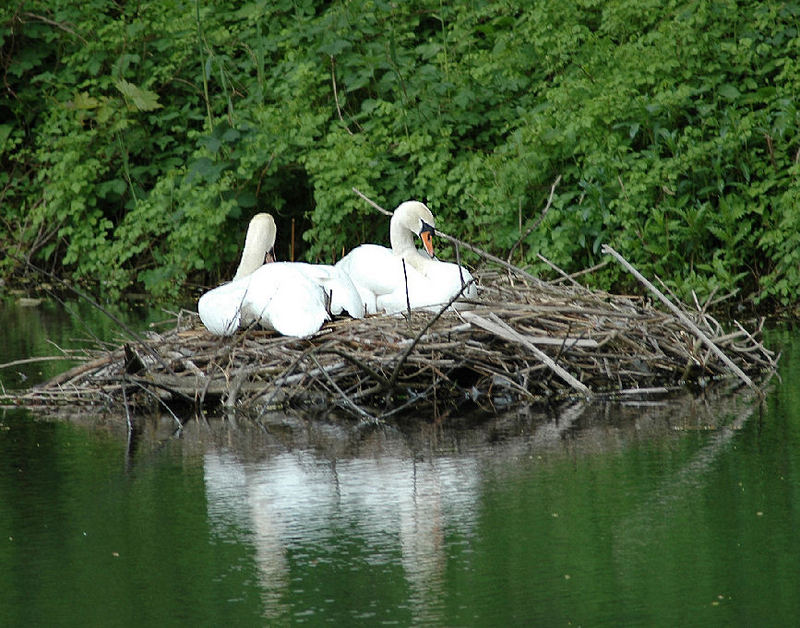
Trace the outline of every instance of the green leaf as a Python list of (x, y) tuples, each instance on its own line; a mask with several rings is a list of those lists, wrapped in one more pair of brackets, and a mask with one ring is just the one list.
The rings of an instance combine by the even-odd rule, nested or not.
[(92, 97), (85, 91), (76, 94), (70, 103), (71, 107), (77, 110), (88, 110), (95, 109), (99, 103), (98, 99)]
[(721, 86), (718, 91), (720, 95), (724, 98), (728, 100), (733, 101), (737, 100), (741, 95), (740, 91), (733, 85), (728, 83)]
[(0, 155), (2, 155), (6, 150), (8, 139), (14, 127), (10, 124), (2, 124), (0, 127)]
[(158, 96), (154, 92), (140, 88), (135, 85), (124, 80), (118, 80), (114, 82), (115, 87), (122, 93), (125, 98), (133, 103), (134, 107), (140, 111), (152, 111), (163, 107), (158, 102)]

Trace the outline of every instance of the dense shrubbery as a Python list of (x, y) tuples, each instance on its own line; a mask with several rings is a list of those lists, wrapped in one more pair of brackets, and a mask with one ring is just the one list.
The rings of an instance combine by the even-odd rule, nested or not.
[[(212, 282), (230, 275), (248, 218), (258, 209), (276, 212), (286, 257), (291, 219), (304, 238), (298, 249), (307, 259), (328, 261), (361, 240), (385, 240), (387, 225), (350, 190), (354, 186), (389, 208), (408, 198), (427, 199), (443, 230), (504, 256), (539, 215), (556, 177), (561, 176), (549, 214), (515, 251), (515, 260), (548, 274), (538, 252), (570, 272), (598, 263), (602, 243), (610, 243), (647, 274), (658, 274), (681, 294), (738, 288), (759, 298), (793, 303), (800, 283), (799, 138), (795, 94), (800, 93), (800, 3), (710, 1), (473, 2), (469, 3), (290, 0), (108, 3), (29, 0), (0, 8), (4, 100), (0, 105), (2, 242), (12, 254), (1, 263), (0, 272), (11, 275), (25, 258), (113, 293), (140, 285), (158, 297), (172, 295), (191, 280)], [(620, 287), (628, 278), (612, 263), (594, 277), (605, 287)]]

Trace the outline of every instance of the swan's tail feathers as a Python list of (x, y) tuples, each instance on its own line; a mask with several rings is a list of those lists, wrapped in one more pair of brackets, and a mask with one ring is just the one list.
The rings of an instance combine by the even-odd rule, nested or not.
[(269, 325), (283, 335), (297, 337), (305, 337), (316, 333), (330, 317), (326, 308), (325, 299), (325, 291), (301, 273), (293, 273), (290, 280), (282, 281), (273, 295), (273, 303), (269, 310)]
[(293, 313), (285, 311), (279, 311), (273, 314), (270, 319), (271, 326), (279, 333), (286, 336), (299, 337), (307, 337), (317, 332), (328, 319), (327, 313), (323, 307), (310, 311)]

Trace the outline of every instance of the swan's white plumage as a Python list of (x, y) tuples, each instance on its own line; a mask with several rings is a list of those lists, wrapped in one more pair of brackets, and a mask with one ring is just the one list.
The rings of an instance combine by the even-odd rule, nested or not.
[(364, 316), (364, 307), (354, 286), (345, 274), (331, 266), (283, 262), (264, 263), (265, 257), (275, 243), (275, 221), (267, 214), (258, 214), (250, 222), (241, 261), (234, 280), (207, 292), (198, 300), (198, 312), (203, 323), (210, 332), (217, 335), (232, 335), (237, 329), (257, 323), (275, 330), (283, 335), (301, 337), (313, 334), (330, 318), (329, 312), (339, 314), (345, 311), (353, 317)]
[(263, 265), (268, 257), (272, 260), (271, 251), (274, 246), (277, 231), (273, 216), (267, 213), (258, 213), (250, 220), (246, 234), (244, 246), (239, 265), (233, 279), (237, 280), (250, 274)]
[(240, 325), (244, 326), (256, 323), (275, 330), (283, 335), (299, 337), (307, 336), (317, 332), (329, 317), (326, 307), (324, 290), (293, 263), (273, 262), (262, 266), (244, 279), (248, 284), (242, 301)]
[(240, 279), (219, 286), (203, 294), (198, 301), (198, 312), (202, 322), (211, 334), (225, 336), (231, 335), (240, 327), (241, 317), (241, 308), (244, 301), (249, 283), (244, 279)]
[(299, 268), (307, 277), (323, 288), (329, 299), (329, 308), (332, 315), (339, 315), (345, 312), (354, 318), (362, 318), (365, 313), (365, 306), (355, 286), (348, 275), (340, 269), (332, 265), (295, 263), (294, 266)]
[[(429, 209), (422, 203), (415, 201), (403, 202), (394, 212), (390, 224), (391, 249), (373, 244), (359, 245), (335, 265), (349, 275), (369, 313), (380, 311), (391, 313), (402, 311), (410, 304), (411, 308), (431, 308), (446, 303), (461, 290), (463, 285), (474, 279), (465, 267), (434, 259), (430, 237), (434, 227), (434, 219)], [(428, 253), (417, 250), (414, 243), (414, 236), (419, 236), (423, 241)], [(476, 296), (477, 291), (473, 282), (464, 291), (463, 296), (469, 298)]]
[[(430, 260), (433, 264), (426, 265), (425, 274), (420, 273), (413, 268), (406, 268), (408, 297), (406, 295), (406, 286), (404, 282), (391, 292), (376, 297), (377, 309), (390, 313), (405, 311), (410, 303), (411, 308), (422, 308), (438, 310), (440, 306), (450, 301), (461, 289), (463, 285), (473, 280), (471, 273), (465, 268), (458, 265), (437, 260)], [(474, 283), (466, 287), (462, 295), (467, 298), (474, 298), (477, 293)]]

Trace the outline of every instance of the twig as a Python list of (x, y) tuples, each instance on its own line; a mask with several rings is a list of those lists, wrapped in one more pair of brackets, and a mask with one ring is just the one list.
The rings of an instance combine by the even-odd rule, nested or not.
[[(318, 348), (312, 345), (306, 349), (287, 367), (283, 371), (280, 376), (274, 379), (272, 383), (273, 388), (269, 396), (264, 403), (264, 409), (258, 418), (260, 419), (269, 407), (272, 400), (277, 394), (280, 389), (279, 384), (282, 386), (283, 384), (299, 363), (308, 355)], [(253, 400), (257, 399), (261, 395), (257, 395)]]
[(353, 136), (353, 132), (349, 128), (346, 122), (345, 122), (342, 114), (338, 97), (338, 93), (335, 75), (335, 60), (333, 55), (330, 55), (331, 71), (332, 84), (334, 97), (338, 116), (344, 127), (349, 134)]
[(775, 353), (767, 349), (760, 343), (756, 339), (753, 335), (744, 328), (738, 321), (734, 319), (734, 323), (738, 328), (753, 344), (756, 349), (761, 352), (768, 361), (772, 367), (776, 366), (772, 358)]
[(457, 244), (455, 246), (456, 262), (459, 272), (459, 276), (461, 285), (463, 286), (465, 282), (463, 274), (463, 268), (461, 263), (459, 247)]
[(540, 253), (537, 253), (537, 258), (542, 261), (559, 274), (562, 278), (567, 280), (571, 282), (575, 287), (585, 288), (564, 271)]
[(604, 244), (602, 248), (603, 252), (612, 256), (638, 280), (659, 298), (681, 322), (685, 325), (729, 367), (741, 380), (763, 397), (763, 393), (743, 371), (709, 338), (676, 306), (648, 280), (642, 275), (616, 251), (608, 245)]
[(406, 298), (408, 319), (410, 322), (411, 314), (411, 310), (409, 293), (408, 286), (408, 279), (405, 258), (401, 258), (404, 277), (405, 294)]
[(309, 355), (309, 356), (330, 384), (342, 398), (348, 407), (354, 410), (357, 414), (371, 423), (376, 424), (380, 422), (377, 418), (368, 413), (350, 399), (331, 377), (319, 362), (313, 353)]
[(122, 387), (123, 401), (123, 406), (125, 411), (127, 423), (128, 433), (128, 438), (130, 438), (132, 431), (132, 422), (129, 407), (128, 408), (127, 394), (126, 390), (127, 386), (123, 385)]
[[(116, 324), (159, 363), (165, 371), (172, 372), (170, 368), (163, 360), (160, 354), (151, 347), (139, 334), (134, 331), (107, 309), (102, 306), (91, 297), (54, 274), (41, 268), (26, 260), (26, 265), (37, 272), (64, 286), (110, 319)], [(22, 261), (18, 256), (16, 261)]]
[[(193, 403), (194, 399), (186, 394), (163, 381), (165, 379), (170, 376), (159, 376), (158, 380), (155, 375), (148, 378), (141, 378), (134, 376), (126, 375), (123, 381), (128, 381), (139, 386), (153, 394), (147, 387), (148, 386), (159, 388), (173, 395), (181, 398), (188, 403)], [(159, 400), (161, 399), (156, 396)]]
[(542, 223), (552, 204), (555, 189), (561, 181), (562, 176), (559, 174), (551, 186), (549, 196), (545, 206), (538, 217), (530, 227), (520, 237), (511, 248), (507, 257), (507, 262), (511, 263), (511, 258), (515, 250), (528, 235)]
[(0, 369), (3, 369), (38, 362), (58, 360), (77, 360), (79, 361), (88, 360), (88, 358), (83, 356), (65, 355), (61, 356), (44, 356), (21, 359), (6, 363), (0, 364)]
[[(516, 273), (526, 279), (537, 284), (541, 287), (547, 286), (541, 279), (506, 261), (483, 250), (478, 247), (467, 243), (437, 229), (435, 229), (435, 234), (454, 245), (460, 246), (488, 260)], [(352, 191), (362, 198), (380, 212), (391, 217), (392, 213), (386, 210), (360, 192), (357, 188), (353, 187)]]
[(489, 261), (497, 264), (540, 286), (544, 287), (546, 284), (539, 278), (526, 271), (495, 256), (478, 247), (458, 239), (437, 229), (435, 231), (436, 235), (455, 245), (460, 246), (484, 258)]
[[(178, 430), (182, 430), (183, 426), (180, 420), (168, 405), (161, 398), (148, 388), (134, 378), (126, 376), (122, 381), (125, 382), (129, 382), (139, 387), (147, 394), (155, 398), (168, 412), (176, 422)], [(123, 382), (123, 388), (125, 385)], [(170, 392), (174, 392), (171, 389)]]
[(391, 216), (392, 212), (387, 210), (376, 203), (370, 199), (356, 188), (354, 186), (351, 190), (372, 206), (380, 212), (387, 216)]
[(503, 321), (493, 313), (489, 313), (490, 321), (473, 312), (463, 312), (464, 318), (482, 328), (506, 339), (522, 344), (553, 371), (573, 388), (588, 397), (592, 396), (590, 389), (559, 365), (527, 339)]
[[(114, 359), (114, 354), (108, 354), (94, 360), (76, 366), (56, 376), (47, 382), (46, 385), (51, 386), (57, 386), (67, 381), (95, 368), (99, 369), (112, 363)], [(122, 355), (121, 351), (117, 354)]]
[(360, 360), (342, 350), (334, 348), (327, 348), (323, 347), (317, 352), (324, 353), (332, 353), (344, 359), (357, 368), (362, 370), (369, 376), (376, 380), (381, 385), (385, 387), (389, 386), (389, 380), (367, 365), (364, 360)]
[(547, 283), (556, 284), (554, 283), (559, 283), (565, 280), (571, 281), (578, 277), (591, 273), (600, 269), (608, 265), (610, 261), (606, 259), (593, 266), (567, 275), (561, 278), (555, 279)]
[(432, 317), (421, 331), (417, 335), (401, 356), (393, 371), (392, 375), (389, 381), (389, 389), (394, 388), (397, 379), (401, 368), (403, 364), (414, 349), (422, 337), (427, 331), (442, 315), (461, 295), (467, 287), (473, 283), (474, 279), (463, 285), (459, 291)]
[(246, 377), (249, 376), (248, 369), (240, 368), (234, 377), (229, 388), (228, 394), (222, 406), (226, 408), (231, 408), (235, 407), (238, 394)]
[(39, 20), (49, 25), (54, 26), (78, 38), (84, 45), (88, 45), (88, 41), (72, 29), (59, 22), (54, 21), (42, 16), (29, 12), (23, 12), (22, 15), (33, 19)]

